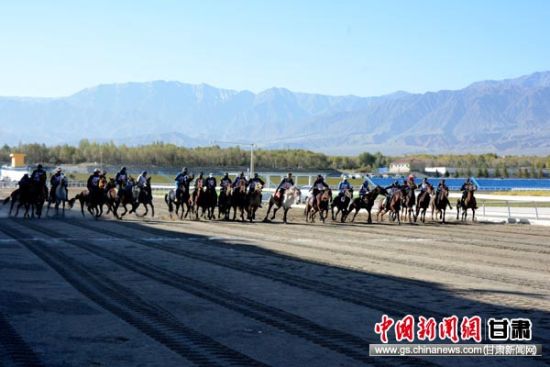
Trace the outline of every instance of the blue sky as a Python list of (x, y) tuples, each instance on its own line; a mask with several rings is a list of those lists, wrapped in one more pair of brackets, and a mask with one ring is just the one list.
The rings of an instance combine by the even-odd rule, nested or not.
[(162, 0), (152, 1), (37, 1), (4, 1), (0, 2), (0, 95), (39, 96), (63, 96), (101, 83), (160, 80), (174, 80), (193, 83), (205, 83), (220, 87), (258, 91), (276, 86), (298, 91), (338, 95), (349, 94), (372, 96), (403, 90), (414, 92), (445, 89), (459, 89), (477, 80), (510, 78), (537, 71), (550, 70), (550, 1), (463, 0), (441, 1), (264, 1), (260, 0), (192, 1)]

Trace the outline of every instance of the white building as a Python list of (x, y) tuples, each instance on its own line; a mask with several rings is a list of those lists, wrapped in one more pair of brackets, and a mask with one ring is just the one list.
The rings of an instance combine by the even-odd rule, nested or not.
[(436, 174), (444, 175), (448, 172), (450, 174), (454, 173), (456, 170), (455, 168), (440, 166), (442, 167), (426, 167), (424, 170), (426, 173), (435, 175)]
[(406, 161), (396, 161), (389, 164), (389, 173), (394, 174), (406, 174), (410, 173), (411, 169), (411, 165), (410, 162)]

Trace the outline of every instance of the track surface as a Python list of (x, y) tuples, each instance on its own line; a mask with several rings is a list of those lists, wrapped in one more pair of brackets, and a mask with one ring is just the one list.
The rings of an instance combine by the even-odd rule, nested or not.
[(379, 341), (372, 328), (384, 313), (397, 318), (407, 314), (432, 316), (438, 319), (452, 314), (488, 317), (529, 317), (533, 322), (534, 342), (550, 347), (550, 229), (536, 226), (483, 224), (409, 225), (347, 223), (303, 224), (301, 210), (291, 211), (290, 224), (270, 223), (244, 223), (171, 220), (159, 202), (155, 220), (130, 217), (124, 221), (83, 219), (74, 210), (62, 219), (27, 220), (0, 218), (0, 365), (103, 366), (271, 365), (276, 366), (390, 366), (545, 365), (548, 359), (452, 358), (411, 359), (368, 357), (368, 345)]

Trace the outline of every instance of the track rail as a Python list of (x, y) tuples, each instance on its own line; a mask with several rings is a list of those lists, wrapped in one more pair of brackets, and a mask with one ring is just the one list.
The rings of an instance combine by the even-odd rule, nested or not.
[(88, 298), (105, 309), (176, 353), (199, 366), (224, 366), (228, 365), (245, 366), (264, 366), (266, 365), (226, 346), (186, 326), (170, 313), (159, 306), (141, 299), (138, 295), (114, 280), (98, 271), (76, 261), (59, 250), (50, 246), (44, 241), (27, 240), (24, 233), (12, 227), (3, 226), (0, 231), (17, 240), (30, 251), (51, 267), (76, 289)]

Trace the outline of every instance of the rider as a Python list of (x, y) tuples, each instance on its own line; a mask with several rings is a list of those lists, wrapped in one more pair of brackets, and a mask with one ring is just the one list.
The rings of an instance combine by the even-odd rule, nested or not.
[(441, 179), (436, 189), (436, 204), (438, 204), (440, 199), (439, 197), (440, 195), (441, 190), (444, 189), (448, 191), (448, 187), (446, 186), (445, 179)]
[(283, 178), (277, 187), (275, 191), (275, 199), (278, 200), (282, 199), (284, 196), (285, 191), (292, 186), (294, 186), (294, 182), (292, 173), (290, 171), (287, 176)]
[(137, 182), (137, 186), (141, 189), (145, 188), (147, 185), (148, 178), (147, 174), (148, 175), (147, 171), (143, 171), (138, 177)]
[(118, 186), (118, 194), (119, 198), (120, 198), (123, 191), (130, 191), (131, 193), (131, 184), (128, 176), (126, 167), (122, 167), (120, 171), (116, 174), (115, 181)]
[(317, 178), (313, 184), (310, 190), (311, 192), (312, 190), (312, 197), (313, 203), (315, 206), (316, 199), (321, 190), (327, 188), (328, 190), (329, 186), (326, 183), (323, 176), (320, 174), (318, 174)]
[(348, 191), (352, 192), (353, 190), (353, 186), (350, 184), (346, 175), (342, 175), (342, 180), (339, 184), (338, 188), (339, 192), (338, 197), (339, 198), (343, 201), (344, 201), (344, 199), (346, 191)]
[(89, 176), (88, 180), (87, 181), (87, 188), (90, 194), (90, 197), (94, 198), (98, 195), (100, 176), (100, 170), (96, 168), (93, 172), (93, 174)]
[(184, 187), (189, 192), (190, 175), (188, 174), (188, 170), (185, 166), (180, 173), (175, 177), (176, 187), (176, 198), (177, 196), (178, 198), (181, 193), (181, 191)]
[(247, 184), (247, 180), (244, 174), (244, 172), (241, 172), (239, 176), (237, 177), (233, 183), (233, 187), (239, 187), (241, 181), (244, 181), (245, 187)]
[(359, 196), (361, 200), (370, 192), (369, 185), (369, 181), (368, 176), (365, 176), (365, 179), (360, 188), (359, 192)]
[(99, 183), (98, 185), (99, 189), (105, 189), (107, 182), (107, 171), (104, 169), (100, 172), (99, 177)]
[[(385, 193), (386, 199), (386, 209), (389, 210), (390, 203), (393, 196), (397, 191), (402, 189), (402, 186), (400, 185), (398, 180), (395, 180), (392, 184), (384, 188), (386, 195)], [(390, 190), (389, 192), (386, 190)]]
[(256, 184), (261, 184), (262, 186), (262, 188), (265, 184), (265, 182), (259, 177), (258, 173), (255, 173), (253, 178), (249, 181), (248, 185), (249, 189), (249, 193), (251, 193), (255, 190)]
[(220, 182), (220, 187), (221, 185), (222, 190), (225, 190), (232, 185), (232, 181), (229, 176), (228, 172), (225, 172), (225, 173)]
[(61, 168), (59, 166), (51, 177), (50, 180), (51, 189), (50, 190), (50, 198), (53, 200), (55, 197), (56, 190), (59, 185), (63, 182), (64, 175)]
[(204, 183), (203, 172), (201, 171), (195, 181), (195, 189), (198, 190), (200, 186), (200, 188), (204, 187)]
[(471, 179), (471, 178), (468, 177), (461, 187), (460, 191), (462, 192), (461, 203), (464, 203), (465, 198), (466, 200), (467, 193), (472, 187), (474, 191), (476, 188), (476, 187), (473, 183)]
[(431, 185), (426, 177), (422, 180), (420, 187), (420, 192), (422, 193), (427, 191), (428, 187), (432, 186)]
[(206, 184), (207, 188), (211, 190), (215, 190), (217, 185), (217, 181), (213, 174), (214, 173), (209, 173), (209, 175), (207, 179), (206, 180)]
[(19, 188), (23, 190), (26, 189), (31, 185), (32, 181), (28, 173), (25, 173), (18, 183)]
[(38, 164), (36, 169), (32, 172), (31, 177), (31, 179), (33, 183), (41, 185), (46, 191), (45, 191), (47, 194), (46, 180), (47, 182), (47, 176), (46, 172), (41, 164)]
[(404, 184), (405, 187), (413, 190), (417, 188), (417, 186), (415, 182), (415, 178), (413, 174), (409, 175), (405, 183)]

